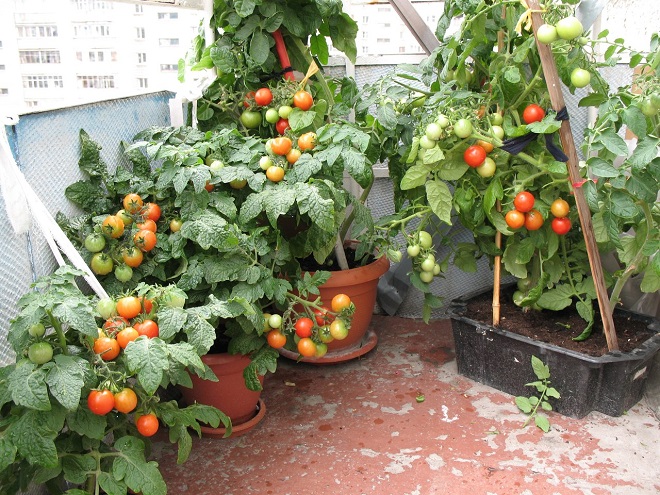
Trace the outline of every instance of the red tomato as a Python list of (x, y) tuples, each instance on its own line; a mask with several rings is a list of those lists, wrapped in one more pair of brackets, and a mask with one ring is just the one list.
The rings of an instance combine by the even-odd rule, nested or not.
[(524, 225), (525, 221), (525, 214), (515, 209), (513, 209), (506, 213), (505, 218), (506, 223), (510, 228), (515, 230), (520, 228)]
[(153, 306), (153, 302), (149, 299), (143, 296), (140, 299), (142, 306), (142, 313), (149, 314), (152, 312)]
[(265, 87), (259, 89), (255, 92), (254, 97), (256, 104), (260, 106), (266, 106), (270, 104), (273, 98), (272, 92), (269, 88)]
[(554, 232), (559, 235), (564, 235), (570, 231), (571, 227), (571, 221), (566, 217), (556, 217), (551, 221), (551, 226)]
[(145, 205), (146, 210), (144, 213), (144, 217), (153, 221), (156, 222), (160, 219), (161, 215), (161, 209), (159, 205), (155, 203), (150, 202)]
[(119, 355), (120, 351), (120, 346), (117, 341), (113, 338), (107, 337), (100, 337), (94, 340), (93, 349), (95, 354), (99, 354), (103, 361), (110, 361), (115, 359)]
[(133, 296), (126, 296), (121, 298), (117, 301), (116, 308), (119, 315), (124, 318), (129, 319), (136, 317), (140, 313), (141, 309), (141, 305), (140, 301), (137, 297)]
[(140, 334), (139, 334), (135, 328), (131, 327), (126, 327), (117, 333), (116, 339), (120, 347), (124, 350), (128, 345), (128, 344), (138, 338)]
[(338, 294), (333, 297), (331, 303), (331, 307), (333, 312), (337, 313), (344, 309), (349, 307), (351, 303), (351, 300), (349, 296), (345, 294)]
[(314, 312), (317, 325), (322, 326), (327, 324), (333, 320), (332, 315), (328, 314), (328, 309), (325, 308), (319, 309), (314, 308), (313, 311)]
[(293, 105), (298, 108), (304, 111), (308, 110), (312, 107), (313, 103), (313, 99), (312, 95), (308, 92), (303, 90), (300, 90), (294, 94), (293, 101)]
[(149, 437), (155, 435), (159, 428), (159, 424), (158, 419), (155, 415), (150, 413), (140, 416), (136, 418), (136, 425), (139, 433), (145, 437)]
[(159, 333), (159, 328), (156, 322), (149, 319), (147, 319), (139, 323), (135, 323), (133, 326), (137, 332), (140, 336), (144, 335), (149, 338), (153, 338), (158, 337)]
[(270, 346), (276, 349), (282, 348), (286, 343), (286, 336), (278, 330), (272, 330), (267, 333), (267, 341)]
[(157, 238), (155, 233), (149, 230), (140, 230), (134, 235), (133, 239), (134, 245), (144, 252), (151, 251), (155, 246), (157, 242)]
[(301, 338), (298, 343), (297, 346), (298, 351), (302, 356), (307, 357), (311, 357), (315, 356), (316, 352), (316, 345), (312, 339), (308, 337), (304, 338)]
[(92, 390), (87, 399), (88, 408), (89, 408), (91, 412), (97, 415), (104, 415), (110, 412), (114, 408), (115, 404), (114, 396), (110, 390), (105, 389), (103, 390)]
[(277, 122), (275, 126), (277, 131), (280, 135), (283, 135), (288, 128), (289, 130), (290, 126), (288, 121), (289, 120), (280, 118)]
[(533, 209), (525, 214), (525, 228), (530, 231), (536, 230), (540, 229), (543, 224), (544, 220), (540, 212), (535, 209)]
[(148, 230), (155, 233), (157, 231), (157, 227), (156, 222), (150, 219), (146, 219), (144, 222), (140, 223), (137, 224), (138, 229), (143, 230)]
[(515, 208), (520, 212), (525, 213), (531, 211), (534, 206), (535, 200), (534, 196), (530, 193), (526, 191), (522, 191), (515, 196), (513, 203)]
[(272, 139), (271, 144), (271, 151), (277, 155), (283, 156), (287, 154), (291, 150), (292, 146), (292, 141), (287, 137), (282, 136)]
[(487, 154), (485, 149), (479, 145), (472, 145), (467, 148), (464, 153), (464, 161), (471, 167), (476, 168), (483, 164), (486, 158)]
[(314, 323), (310, 318), (304, 317), (297, 320), (294, 326), (296, 334), (297, 335), (302, 338), (311, 337)]
[(252, 102), (255, 98), (255, 94), (257, 94), (253, 91), (249, 91), (245, 96), (244, 101), (244, 105), (245, 109), (250, 107)]
[(121, 330), (130, 325), (129, 321), (125, 318), (120, 316), (113, 316), (105, 321), (103, 325), (103, 330), (108, 334), (112, 336)]
[(526, 124), (530, 124), (534, 122), (539, 122), (545, 117), (545, 112), (539, 105), (535, 104), (530, 104), (524, 109), (523, 114), (523, 120)]

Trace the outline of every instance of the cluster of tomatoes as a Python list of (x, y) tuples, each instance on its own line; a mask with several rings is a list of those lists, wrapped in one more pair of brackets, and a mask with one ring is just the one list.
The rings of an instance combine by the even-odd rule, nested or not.
[[(144, 202), (140, 195), (131, 192), (123, 198), (123, 208), (115, 214), (107, 215), (103, 220), (99, 230), (88, 234), (84, 241), (84, 246), (92, 255), (90, 263), (93, 272), (98, 275), (107, 275), (113, 271), (116, 278), (121, 282), (127, 282), (132, 278), (133, 270), (141, 265), (144, 259), (144, 254), (152, 250), (157, 244), (157, 222), (161, 216), (161, 209), (159, 205), (153, 202)], [(107, 249), (109, 239), (120, 239), (130, 235), (130, 241), (124, 243), (118, 248)]]
[[(108, 363), (116, 360), (127, 347), (141, 335), (151, 339), (159, 336), (159, 330), (158, 325), (154, 319), (154, 304), (149, 298), (128, 295), (115, 300), (105, 298), (97, 303), (97, 310), (105, 321), (92, 345), (93, 352), (104, 362)], [(114, 383), (106, 383), (91, 391), (87, 398), (88, 407), (94, 414), (105, 415), (114, 410), (120, 413), (128, 414), (134, 411), (138, 404), (138, 397), (135, 391), (127, 386), (118, 386)], [(135, 423), (138, 430), (143, 436), (153, 436), (158, 430), (159, 425), (158, 418), (152, 412), (135, 416)]]
[(268, 154), (261, 157), (259, 164), (269, 180), (276, 183), (282, 181), (287, 168), (295, 164), (305, 151), (310, 151), (315, 148), (317, 135), (312, 131), (301, 134), (297, 139), (297, 148), (294, 144), (291, 138), (287, 136), (281, 136), (271, 139), (266, 142), (266, 149)]
[(431, 283), (435, 277), (441, 273), (442, 269), (440, 265), (436, 260), (435, 253), (432, 247), (432, 237), (428, 232), (421, 230), (416, 235), (416, 240), (413, 235), (413, 241), (408, 244), (407, 249), (407, 253), (413, 261), (413, 267), (418, 274), (423, 283)]
[[(515, 197), (513, 203), (514, 209), (508, 211), (505, 216), (505, 220), (507, 224), (511, 229), (515, 230), (525, 227), (528, 231), (532, 231), (540, 229), (545, 221), (538, 209), (534, 208), (535, 204), (535, 198), (529, 191), (521, 191)], [(559, 235), (564, 235), (570, 231), (571, 227), (571, 222), (568, 216), (570, 209), (568, 202), (561, 198), (557, 198), (551, 205), (550, 210), (554, 217), (551, 224), (552, 230)]]
[(305, 316), (297, 318), (293, 321), (285, 322), (281, 315), (264, 313), (264, 330), (269, 345), (276, 349), (283, 348), (287, 343), (289, 334), (300, 356), (307, 358), (322, 358), (328, 351), (327, 344), (335, 340), (343, 340), (348, 336), (351, 316), (355, 308), (349, 296), (345, 294), (337, 294), (331, 299), (331, 310), (324, 307), (312, 306), (314, 319)]

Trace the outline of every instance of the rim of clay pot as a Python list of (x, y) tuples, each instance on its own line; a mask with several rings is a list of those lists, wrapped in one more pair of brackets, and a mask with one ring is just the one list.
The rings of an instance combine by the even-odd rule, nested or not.
[(321, 358), (309, 357), (300, 357), (298, 353), (284, 348), (278, 349), (278, 351), (282, 356), (295, 361), (319, 365), (334, 364), (352, 360), (360, 357), (366, 354), (376, 347), (378, 340), (376, 332), (370, 328), (366, 333), (361, 341), (350, 347), (334, 351), (330, 351)]
[[(256, 407), (256, 415), (244, 423), (232, 425), (232, 433), (228, 438), (233, 438), (244, 434), (255, 428), (265, 416), (266, 412), (266, 407), (264, 401), (260, 398)], [(206, 426), (201, 426), (203, 438), (225, 438), (226, 428), (222, 427), (215, 428)]]
[(357, 267), (346, 270), (338, 270), (330, 272), (332, 275), (328, 281), (320, 286), (321, 288), (340, 287), (354, 283), (353, 281), (357, 278), (364, 282), (374, 280), (379, 278), (390, 269), (390, 263), (386, 256), (382, 256), (373, 262), (367, 265)]

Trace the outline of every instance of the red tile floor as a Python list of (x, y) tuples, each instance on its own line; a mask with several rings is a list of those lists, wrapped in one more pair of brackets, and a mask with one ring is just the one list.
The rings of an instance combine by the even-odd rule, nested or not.
[[(156, 442), (154, 454), (164, 473), (170, 494), (223, 495), (273, 494), (412, 495), (517, 495), (594, 494), (639, 495), (660, 493), (660, 423), (644, 399), (623, 416), (615, 419), (596, 412), (577, 420), (550, 413), (551, 431), (545, 434), (534, 426), (522, 427), (524, 417), (516, 408), (513, 397), (474, 382), (457, 374), (449, 321), (439, 320), (427, 325), (417, 320), (376, 316), (372, 324), (380, 337), (376, 348), (357, 361), (324, 366), (297, 363), (280, 358), (277, 372), (267, 378), (263, 398), (267, 413), (257, 427), (241, 437), (226, 439), (195, 439), (191, 456), (185, 464), (176, 465), (176, 449), (167, 443)], [(416, 400), (418, 395), (424, 395), (423, 403)]]

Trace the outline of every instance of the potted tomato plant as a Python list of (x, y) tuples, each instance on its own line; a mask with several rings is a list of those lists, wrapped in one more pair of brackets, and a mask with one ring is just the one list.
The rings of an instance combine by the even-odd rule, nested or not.
[[(660, 289), (660, 272), (655, 248), (658, 241), (658, 97), (660, 93), (658, 36), (652, 35), (649, 54), (627, 50), (621, 39), (608, 44), (605, 32), (590, 40), (574, 14), (574, 1), (542, 2), (542, 11), (503, 1), (472, 3), (447, 1), (438, 31), (441, 45), (415, 69), (405, 68), (405, 79), (396, 73), (366, 88), (360, 109), (380, 103), (378, 119), (365, 115), (391, 151), (390, 171), (394, 181), (396, 206), (402, 226), (411, 218), (420, 218), (420, 227), (408, 232), (409, 253), (413, 264), (412, 283), (428, 293), (437, 249), (419, 235), (434, 217), (447, 224), (457, 221), (473, 234), (474, 243), (456, 243), (441, 239), (451, 262), (468, 271), (476, 270), (476, 259), (486, 256), (496, 268), (517, 280), (517, 290), (503, 293), (514, 300), (521, 312), (531, 315), (541, 312), (543, 320), (554, 320), (554, 313), (572, 308), (584, 319), (580, 328), (555, 326), (554, 334), (570, 334), (567, 340), (596, 339), (595, 327), (600, 325), (598, 295), (609, 297), (601, 314), (609, 315), (618, 305), (623, 285), (634, 275), (641, 279), (641, 291), (652, 293)], [(594, 409), (617, 416), (640, 399), (652, 358), (660, 346), (660, 337), (652, 329), (640, 349), (622, 352), (610, 347), (595, 358), (528, 338), (523, 342), (490, 321), (477, 324), (464, 310), (456, 315), (455, 340), (460, 373), (521, 396), (525, 383), (533, 381), (529, 355), (546, 356), (553, 374), (553, 384), (563, 395), (555, 405), (560, 412), (579, 417)], [(577, 108), (596, 106), (599, 113), (578, 144), (585, 160), (576, 163), (565, 135), (567, 110), (554, 107), (557, 87), (571, 93), (585, 94)], [(640, 75), (627, 86), (612, 90), (598, 69), (613, 65), (624, 55)], [(600, 267), (590, 268), (589, 236), (595, 240), (596, 254), (614, 252), (621, 268), (603, 275), (608, 294), (594, 282)], [(464, 16), (460, 30), (451, 36), (445, 34), (451, 18)], [(632, 152), (619, 132), (626, 128), (637, 136)], [(595, 57), (595, 45), (606, 44), (604, 62)], [(400, 132), (399, 125), (412, 122), (409, 132)], [(548, 66), (556, 68), (557, 76), (544, 73)], [(409, 85), (415, 75), (418, 84)]]
[(16, 362), (0, 368), (0, 428), (4, 453), (0, 465), (0, 494), (21, 493), (30, 485), (44, 485), (53, 493), (63, 493), (68, 487), (81, 494), (137, 492), (158, 495), (166, 493), (165, 483), (156, 463), (149, 460), (149, 442), (162, 423), (168, 428), (170, 441), (179, 445), (179, 462), (186, 461), (191, 447), (190, 429), (200, 433), (200, 424), (223, 424), (230, 429), (232, 424), (224, 414), (213, 407), (197, 404), (182, 408), (174, 401), (162, 401), (156, 391), (161, 385), (190, 383), (189, 373), (214, 379), (199, 357), (206, 351), (203, 335), (214, 330), (207, 317), (229, 316), (238, 310), (232, 304), (211, 300), (205, 305), (189, 309), (178, 307), (175, 288), (140, 285), (114, 302), (87, 296), (76, 286), (76, 278), (83, 276), (80, 270), (65, 266), (34, 283), (34, 290), (20, 298), (18, 315), (11, 323), (7, 339), (16, 355)]

